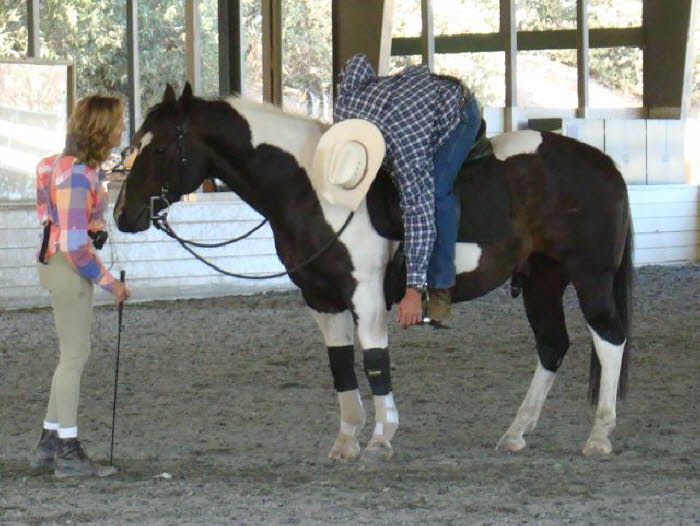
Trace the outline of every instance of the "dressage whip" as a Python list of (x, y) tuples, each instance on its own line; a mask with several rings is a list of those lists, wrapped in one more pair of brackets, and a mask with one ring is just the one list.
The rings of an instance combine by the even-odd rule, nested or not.
[[(122, 322), (124, 301), (120, 301), (118, 307), (118, 332), (117, 349), (115, 367), (114, 392), (113, 397), (113, 409), (111, 433), (109, 464), (113, 466), (113, 452), (114, 444), (115, 426), (116, 410), (118, 386), (118, 379), (120, 355), (120, 344), (122, 329)], [(125, 281), (125, 270), (121, 270), (120, 275), (120, 280), (123, 284)]]

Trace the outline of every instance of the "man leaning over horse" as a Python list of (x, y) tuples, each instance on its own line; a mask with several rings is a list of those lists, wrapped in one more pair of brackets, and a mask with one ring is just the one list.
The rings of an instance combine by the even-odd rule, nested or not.
[(452, 190), (455, 179), (474, 142), (481, 120), (481, 113), (475, 97), (458, 79), (431, 73), (426, 65), (409, 66), (397, 74), (384, 77), (377, 76), (367, 57), (359, 53), (348, 60), (341, 75), (334, 107), (334, 120), (338, 122), (348, 119), (364, 119), (379, 127), (386, 144), (386, 156), (384, 162), (399, 192), (404, 227), (407, 274), (406, 293), (399, 303), (397, 318), (403, 329), (423, 320), (422, 298), (427, 289), (429, 319), (440, 326), (450, 316), (451, 290), (455, 283), (455, 247), (457, 240), (459, 216), (459, 203)]

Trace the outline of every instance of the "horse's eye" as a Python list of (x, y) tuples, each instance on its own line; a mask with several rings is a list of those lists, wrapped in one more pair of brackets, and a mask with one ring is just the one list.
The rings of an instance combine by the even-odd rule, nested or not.
[(155, 153), (160, 154), (164, 154), (166, 150), (165, 146), (155, 147)]

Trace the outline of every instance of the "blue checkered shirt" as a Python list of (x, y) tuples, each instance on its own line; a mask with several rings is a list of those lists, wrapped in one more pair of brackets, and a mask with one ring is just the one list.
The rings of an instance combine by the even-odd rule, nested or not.
[(426, 274), (436, 235), (434, 201), (433, 157), (437, 149), (459, 122), (461, 115), (461, 107), (471, 94), (455, 83), (431, 74), (427, 66), (411, 66), (392, 76), (378, 77), (366, 56), (359, 54), (350, 58), (346, 64), (337, 89), (334, 105), (334, 122), (352, 118), (367, 119), (379, 128), (386, 142), (386, 156), (384, 161), (398, 189), (403, 216), (407, 265), (407, 285), (416, 287), (426, 284)]

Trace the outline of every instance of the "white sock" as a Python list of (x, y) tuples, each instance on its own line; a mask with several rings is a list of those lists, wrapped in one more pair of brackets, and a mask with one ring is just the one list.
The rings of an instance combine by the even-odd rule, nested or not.
[(77, 438), (78, 434), (78, 426), (74, 426), (69, 428), (59, 428), (58, 431), (59, 438), (66, 439)]
[(47, 430), (52, 430), (57, 431), (60, 427), (58, 423), (56, 422), (52, 422), (44, 421), (43, 424), (43, 428)]

